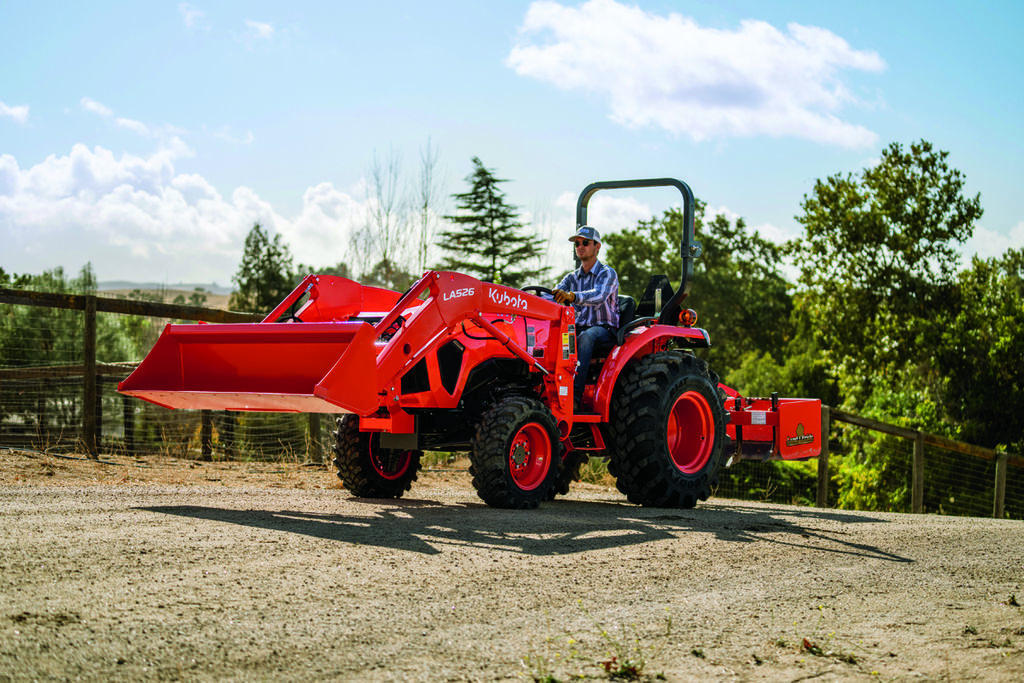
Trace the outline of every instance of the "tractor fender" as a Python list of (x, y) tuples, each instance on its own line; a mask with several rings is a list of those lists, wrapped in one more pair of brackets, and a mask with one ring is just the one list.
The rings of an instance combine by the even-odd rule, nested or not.
[(652, 325), (628, 335), (623, 343), (614, 347), (608, 356), (596, 383), (593, 409), (605, 421), (609, 420), (612, 393), (622, 372), (633, 362), (643, 356), (665, 350), (671, 342), (675, 341), (682, 346), (693, 349), (710, 347), (710, 337), (705, 329), (693, 327), (679, 327), (664, 325)]

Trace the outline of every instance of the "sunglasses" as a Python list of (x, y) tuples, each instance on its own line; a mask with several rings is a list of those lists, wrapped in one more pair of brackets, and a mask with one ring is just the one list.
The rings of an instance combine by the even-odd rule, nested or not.
[(593, 240), (585, 239), (575, 240), (575, 247), (577, 248), (582, 246), (586, 247), (590, 246), (593, 242)]

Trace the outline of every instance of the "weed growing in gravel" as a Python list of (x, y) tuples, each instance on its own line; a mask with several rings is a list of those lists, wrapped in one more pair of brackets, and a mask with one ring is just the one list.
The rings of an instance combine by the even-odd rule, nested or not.
[[(810, 635), (795, 634), (797, 647), (800, 652), (819, 657), (831, 658), (852, 665), (858, 664), (860, 660), (857, 654), (839, 647), (835, 630), (827, 631), (824, 625), (827, 607), (820, 604), (817, 608), (819, 615), (815, 625), (810, 631)], [(791, 643), (782, 637), (775, 639), (776, 646), (782, 648), (789, 648)], [(794, 621), (794, 627), (798, 626), (800, 622)]]
[[(576, 602), (582, 611), (597, 629), (607, 649), (605, 659), (598, 661), (610, 678), (624, 680), (640, 680), (644, 675), (648, 661), (656, 657), (671, 635), (672, 625), (672, 616), (666, 611), (665, 632), (652, 644), (643, 644), (635, 624), (630, 625), (631, 633), (627, 633), (625, 627), (621, 624), (614, 630), (608, 629), (591, 614), (584, 606), (581, 599)], [(664, 678), (660, 674), (655, 677)]]
[[(557, 636), (551, 635), (551, 628), (550, 615), (545, 611), (546, 624), (549, 635), (545, 637), (541, 651), (534, 651), (522, 657), (522, 663), (528, 678), (536, 683), (560, 683), (560, 679), (556, 675), (556, 670), (560, 667), (566, 666), (578, 657), (578, 652), (575, 648), (575, 640), (569, 636)], [(563, 637), (570, 648), (568, 655), (564, 655), (559, 649), (557, 644)], [(575, 678), (583, 678), (582, 674), (570, 675)]]
[[(646, 674), (647, 662), (656, 657), (671, 636), (672, 618), (666, 609), (665, 630), (654, 643), (646, 644), (642, 642), (637, 626), (632, 623), (628, 630), (622, 625), (609, 629), (590, 613), (583, 604), (582, 600), (577, 600), (578, 606), (595, 628), (600, 640), (602, 653), (596, 656), (592, 651), (581, 651), (580, 644), (585, 637), (577, 638), (570, 634), (548, 635), (543, 642), (543, 647), (524, 656), (521, 661), (527, 677), (536, 683), (558, 683), (561, 679), (557, 677), (557, 672), (573, 666), (577, 670), (567, 676), (571, 679), (593, 678), (586, 670), (596, 665), (609, 679), (637, 681), (655, 679), (664, 680), (664, 674)], [(560, 647), (561, 642), (568, 649), (564, 652)], [(548, 619), (548, 633), (553, 632)]]

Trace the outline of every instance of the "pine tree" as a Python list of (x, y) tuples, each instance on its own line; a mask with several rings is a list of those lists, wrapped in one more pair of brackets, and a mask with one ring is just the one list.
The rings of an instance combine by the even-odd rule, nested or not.
[(280, 234), (275, 234), (273, 241), (257, 222), (250, 231), (246, 239), (242, 261), (232, 280), (239, 288), (232, 294), (229, 305), (233, 310), (251, 312), (268, 312), (290, 293), (295, 285), (296, 276), (292, 271), (292, 257), (286, 243), (282, 242)]
[[(539, 266), (539, 260), (543, 253), (542, 240), (535, 235), (524, 232), (517, 208), (507, 203), (499, 184), (508, 181), (496, 178), (492, 171), (486, 168), (478, 157), (473, 157), (474, 172), (465, 178), (472, 188), (467, 192), (453, 195), (457, 203), (457, 214), (444, 217), (457, 227), (442, 232), (442, 248), (447, 254), (441, 268), (474, 275), (483, 280), (515, 287), (538, 282), (546, 277), (548, 268)], [(534, 269), (527, 266), (530, 262), (538, 264)]]

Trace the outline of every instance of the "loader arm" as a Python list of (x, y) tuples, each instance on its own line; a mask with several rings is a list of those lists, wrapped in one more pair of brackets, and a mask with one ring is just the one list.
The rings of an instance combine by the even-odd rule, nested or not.
[[(343, 278), (308, 276), (260, 323), (209, 325), (168, 325), (145, 361), (119, 387), (119, 391), (166, 407), (198, 409), (352, 413), (380, 420), (376, 428), (405, 432), (411, 422), (402, 405), (417, 403), (403, 398), (402, 377), (426, 356), (470, 326), (497, 343), (483, 344), (479, 353), (517, 358), (542, 375), (558, 372), (554, 386), (571, 386), (575, 356), (552, 349), (536, 358), (525, 345), (525, 334), (511, 334), (516, 318), (527, 318), (558, 333), (540, 334), (550, 346), (558, 343), (574, 319), (571, 309), (519, 290), (483, 282), (462, 274), (429, 271), (404, 294), (362, 285)], [(437, 386), (426, 399), (426, 407), (452, 408), (460, 397)], [(291, 322), (273, 322), (286, 316)]]

